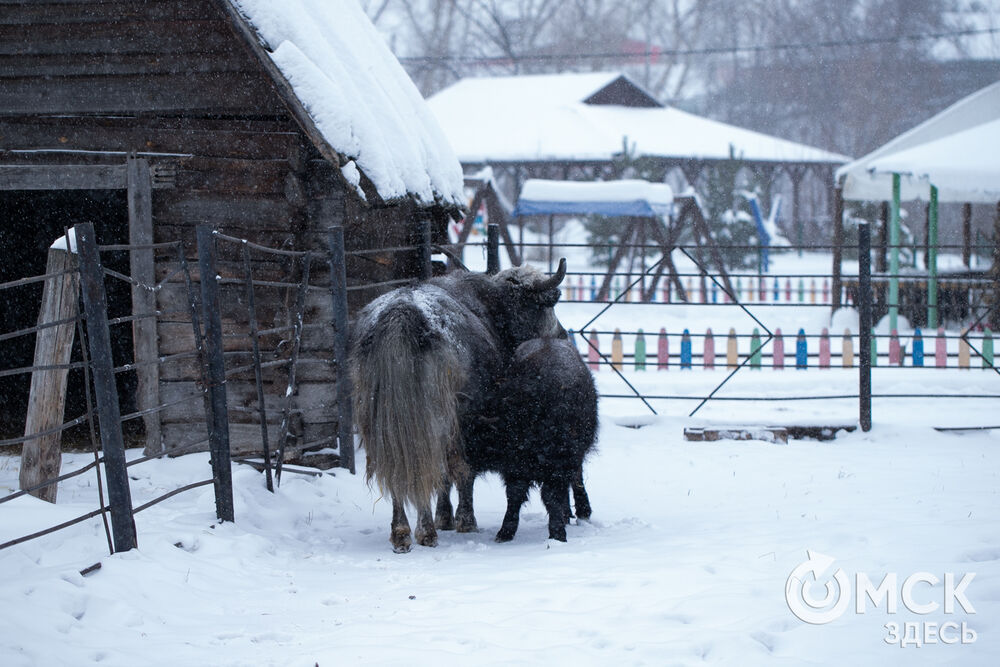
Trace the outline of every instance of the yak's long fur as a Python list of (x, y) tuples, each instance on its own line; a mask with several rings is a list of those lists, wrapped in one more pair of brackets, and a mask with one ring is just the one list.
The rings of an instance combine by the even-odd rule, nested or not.
[(594, 445), (598, 423), (596, 388), (590, 371), (571, 342), (559, 339), (535, 339), (518, 346), (493, 399), (477, 425), (471, 422), (466, 428), (466, 456), (473, 475), (489, 471), (502, 475), (507, 490), (508, 506), (497, 540), (507, 541), (513, 538), (518, 526), (518, 515), (532, 484), (540, 485), (543, 500), (549, 515), (550, 538), (566, 541), (565, 525), (569, 518), (569, 488), (579, 478), (578, 514), (589, 516), (589, 506), (582, 483), (582, 464)]
[[(400, 288), (378, 298), (362, 310), (354, 324), (348, 365), (354, 386), (354, 416), (367, 457), (366, 477), (393, 498), (395, 515), (392, 542), (400, 552), (409, 548), (409, 530), (401, 505), (408, 501), (422, 512), (445, 478), (458, 479), (468, 477), (462, 448), (461, 421), (463, 414), (482, 412), (484, 401), (493, 394), (504, 365), (520, 342), (533, 338), (565, 334), (552, 311), (560, 293), (552, 280), (530, 267), (519, 267), (491, 276), (468, 273), (451, 274), (413, 287)], [(421, 522), (428, 544), (436, 540), (432, 523)], [(405, 539), (395, 533), (405, 525)]]

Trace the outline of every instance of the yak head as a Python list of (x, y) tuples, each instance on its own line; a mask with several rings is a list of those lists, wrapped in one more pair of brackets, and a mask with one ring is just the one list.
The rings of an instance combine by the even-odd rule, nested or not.
[(566, 259), (561, 259), (557, 272), (551, 276), (547, 276), (533, 267), (523, 266), (506, 269), (491, 277), (493, 287), (489, 305), (497, 331), (506, 349), (512, 352), (519, 344), (534, 338), (566, 338), (567, 334), (555, 314), (554, 307), (560, 296), (559, 286), (566, 274)]

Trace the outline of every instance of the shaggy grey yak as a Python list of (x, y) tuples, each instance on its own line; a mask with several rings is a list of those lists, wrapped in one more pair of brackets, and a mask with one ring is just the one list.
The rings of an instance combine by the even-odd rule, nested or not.
[[(557, 273), (549, 277), (530, 267), (516, 267), (493, 275), (453, 273), (413, 286), (396, 289), (372, 301), (357, 316), (352, 331), (348, 364), (354, 387), (354, 416), (367, 457), (366, 478), (391, 498), (393, 510), (390, 540), (396, 552), (407, 552), (411, 545), (411, 531), (403, 506), (409, 502), (418, 512), (415, 540), (423, 546), (436, 546), (437, 538), (430, 499), (452, 479), (471, 490), (472, 479), (463, 448), (462, 429), (467, 415), (483, 414), (519, 344), (534, 338), (566, 337), (553, 309), (559, 297), (559, 285), (566, 273), (565, 260), (561, 260)], [(458, 531), (475, 531), (475, 518), (461, 513), (456, 517)]]

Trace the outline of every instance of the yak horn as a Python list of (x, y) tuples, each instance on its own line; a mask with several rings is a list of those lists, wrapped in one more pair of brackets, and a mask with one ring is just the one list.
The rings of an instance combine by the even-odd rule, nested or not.
[(557, 287), (564, 279), (567, 271), (565, 258), (561, 258), (558, 267), (557, 272), (541, 282), (535, 285), (534, 290), (539, 292)]

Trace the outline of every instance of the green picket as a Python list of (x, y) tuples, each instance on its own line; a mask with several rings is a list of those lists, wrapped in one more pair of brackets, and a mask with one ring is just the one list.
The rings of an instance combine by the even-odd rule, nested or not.
[(752, 331), (751, 348), (752, 352), (751, 361), (751, 368), (759, 370), (761, 367), (762, 356), (761, 349), (761, 339), (759, 330), (756, 326)]
[(646, 346), (643, 329), (639, 328), (637, 332), (637, 336), (635, 341), (634, 356), (634, 367), (636, 371), (646, 371)]

